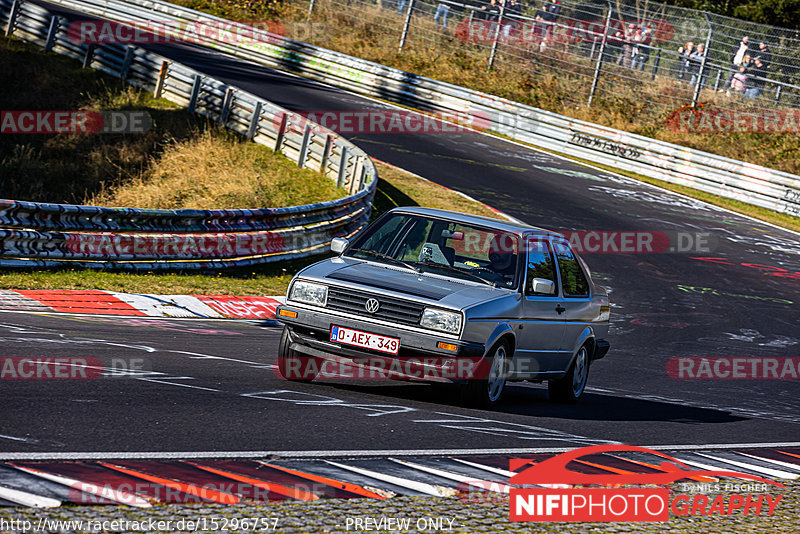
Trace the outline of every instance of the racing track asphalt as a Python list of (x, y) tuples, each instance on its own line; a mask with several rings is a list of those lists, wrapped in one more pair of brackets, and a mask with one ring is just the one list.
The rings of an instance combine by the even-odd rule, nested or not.
[[(402, 383), (358, 385), (344, 383), (299, 385), (278, 380), (269, 366), (275, 357), (279, 329), (249, 323), (164, 320), (97, 319), (10, 313), (1, 315), (4, 356), (48, 356), (145, 357), (161, 376), (87, 381), (4, 381), (0, 444), (1, 451), (223, 451), (559, 447), (611, 440), (641, 445), (800, 441), (800, 380), (675, 380), (666, 375), (666, 361), (676, 356), (800, 356), (800, 275), (784, 276), (781, 270), (800, 272), (800, 236), (678, 195), (489, 136), (465, 134), (351, 135), (351, 140), (372, 156), (468, 194), (528, 223), (556, 230), (661, 231), (710, 232), (715, 243), (713, 252), (648, 254), (584, 254), (595, 278), (610, 290), (612, 305), (611, 353), (591, 368), (588, 394), (578, 406), (551, 405), (542, 386), (512, 385), (506, 403), (492, 412), (457, 407), (451, 387)], [(386, 109), (386, 105), (311, 81), (193, 47), (148, 45), (152, 50), (295, 111)], [(228, 331), (232, 334), (186, 332), (187, 328)], [(156, 352), (126, 345), (146, 345)], [(84, 337), (101, 340), (79, 343)], [(697, 257), (723, 258), (711, 262)]]

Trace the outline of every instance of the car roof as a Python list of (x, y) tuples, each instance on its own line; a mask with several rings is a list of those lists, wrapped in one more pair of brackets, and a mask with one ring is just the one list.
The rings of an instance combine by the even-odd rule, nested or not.
[(453, 211), (432, 208), (418, 207), (401, 207), (390, 210), (393, 212), (413, 214), (441, 218), (461, 224), (483, 226), (519, 235), (536, 234), (560, 235), (555, 232), (526, 224), (521, 222), (516, 222)]

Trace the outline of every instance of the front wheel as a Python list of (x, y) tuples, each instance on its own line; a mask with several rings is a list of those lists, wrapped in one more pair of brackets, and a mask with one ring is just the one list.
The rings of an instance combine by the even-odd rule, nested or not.
[(472, 407), (490, 407), (496, 405), (500, 400), (504, 391), (511, 357), (507, 341), (502, 341), (495, 345), (491, 355), (491, 359), (486, 378), (474, 379), (463, 385), (461, 390), (462, 404)]
[(300, 382), (307, 382), (316, 378), (319, 373), (319, 362), (317, 358), (298, 354), (296, 351), (290, 348), (291, 342), (291, 338), (287, 327), (285, 325), (279, 342), (278, 357), (276, 361), (278, 373), (280, 377), (286, 380)]
[(549, 380), (548, 385), (549, 396), (551, 400), (559, 402), (574, 403), (578, 401), (585, 389), (588, 378), (590, 360), (587, 346), (583, 345), (576, 356), (568, 372), (563, 378), (556, 380)]

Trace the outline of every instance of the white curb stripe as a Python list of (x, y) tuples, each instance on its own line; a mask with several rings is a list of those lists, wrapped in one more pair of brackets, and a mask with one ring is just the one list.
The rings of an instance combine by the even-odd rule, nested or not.
[(61, 501), (55, 499), (1, 486), (0, 487), (0, 498), (23, 506), (37, 508), (52, 508), (61, 506)]
[(756, 472), (764, 474), (773, 478), (780, 478), (792, 480), (797, 479), (800, 475), (780, 470), (755, 465), (726, 458), (699, 452), (695, 454), (714, 460), (730, 464), (744, 469), (748, 469)]
[(800, 464), (793, 464), (770, 458), (763, 457), (740, 452), (736, 452), (738, 454), (755, 459), (759, 460), (793, 470), (800, 472)]
[(480, 464), (457, 458), (451, 458), (451, 460), (482, 470), (503, 476), (509, 478), (515, 475), (516, 473), (491, 466)]
[(27, 473), (68, 487), (72, 490), (96, 496), (103, 499), (109, 500), (130, 506), (142, 508), (148, 508), (152, 505), (147, 501), (132, 493), (114, 490), (105, 486), (99, 486), (74, 479), (11, 464), (14, 468)]
[(325, 459), (325, 462), (338, 468), (355, 472), (362, 475), (389, 483), (394, 485), (430, 495), (439, 497), (446, 496), (441, 490), (446, 488), (437, 487), (433, 485), (422, 482), (415, 481), (373, 471), (353, 466), (346, 465), (331, 461)]
[(477, 480), (465, 475), (453, 473), (448, 471), (422, 465), (403, 460), (392, 458), (387, 458), (391, 461), (410, 468), (415, 469), (472, 486), (477, 487), (498, 493), (509, 493), (510, 487), (505, 483), (494, 481)]

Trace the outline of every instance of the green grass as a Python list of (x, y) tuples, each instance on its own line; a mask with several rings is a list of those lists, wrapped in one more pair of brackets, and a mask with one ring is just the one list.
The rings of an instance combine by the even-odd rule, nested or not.
[(256, 208), (296, 205), (340, 198), (346, 195), (333, 181), (316, 172), (300, 169), (292, 162), (266, 147), (249, 142), (163, 99), (155, 100), (150, 93), (136, 89), (100, 72), (82, 69), (76, 60), (46, 53), (37, 47), (14, 39), (0, 37), (0, 102), (7, 102), (3, 109), (34, 110), (135, 110), (147, 112), (153, 119), (153, 129), (141, 134), (49, 135), (4, 135), (0, 150), (0, 190), (5, 198), (28, 201), (171, 209), (189, 208), (202, 209)]

